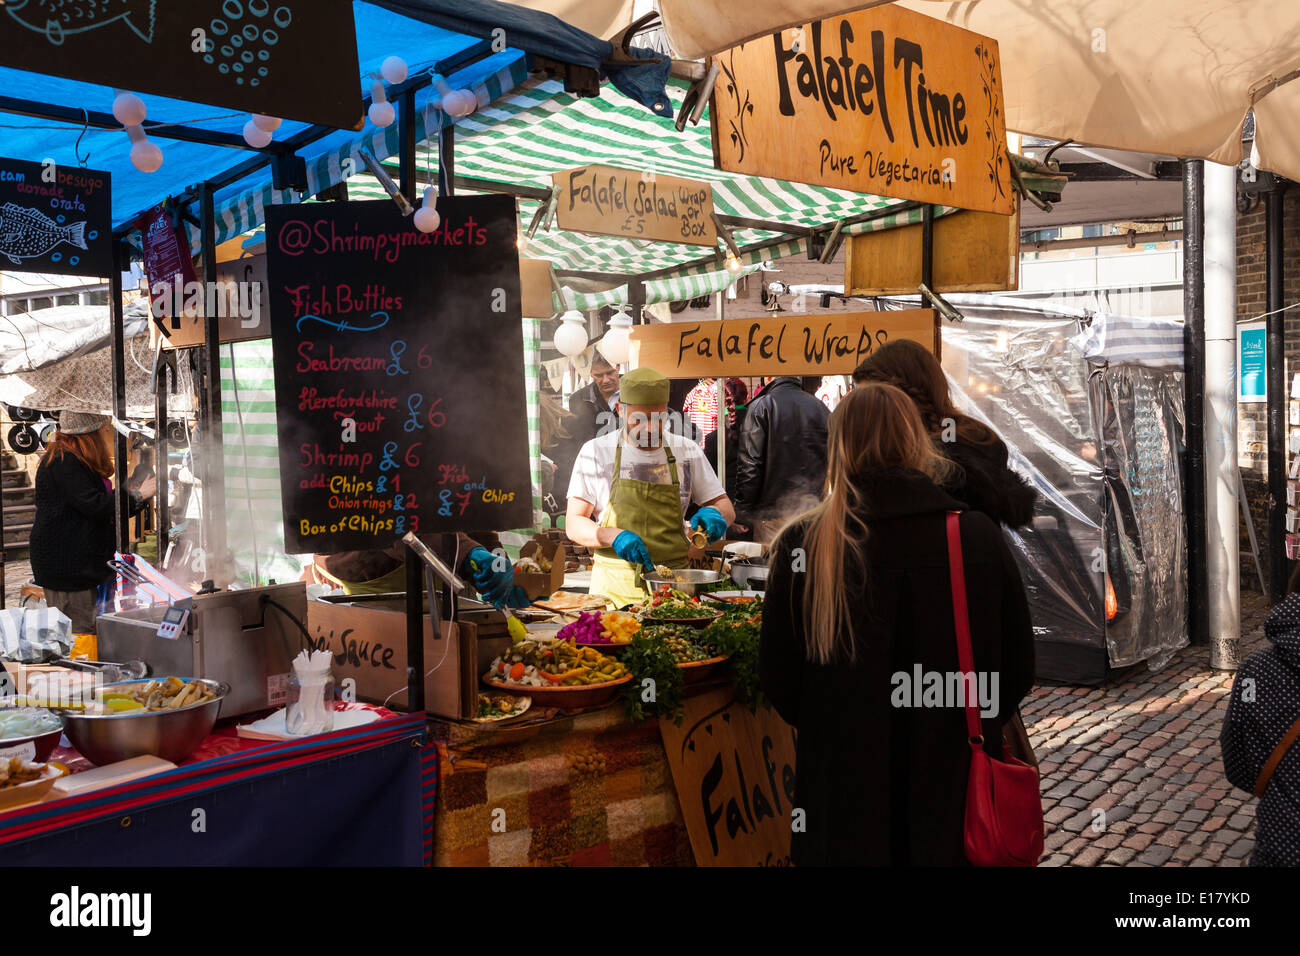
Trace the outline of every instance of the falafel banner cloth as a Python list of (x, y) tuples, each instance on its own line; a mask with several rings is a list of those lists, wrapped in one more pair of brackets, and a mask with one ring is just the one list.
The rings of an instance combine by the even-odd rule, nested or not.
[[(614, 527), (633, 532), (643, 540), (654, 562), (674, 568), (681, 568), (687, 565), (688, 545), (683, 530), (679, 481), (676, 461), (670, 449), (663, 445), (672, 483), (665, 484), (620, 477), (623, 442), (620, 437), (614, 460), (609, 501), (602, 515), (600, 527)], [(642, 578), (642, 569), (620, 558), (611, 547), (595, 551), (589, 593), (605, 596), (613, 601), (616, 608), (642, 601), (648, 594)]]

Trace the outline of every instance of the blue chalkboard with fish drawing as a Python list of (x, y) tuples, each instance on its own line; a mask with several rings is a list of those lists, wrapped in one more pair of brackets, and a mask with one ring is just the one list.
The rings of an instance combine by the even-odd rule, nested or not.
[(109, 172), (78, 167), (0, 158), (0, 270), (106, 277), (112, 272), (111, 184)]
[(0, 0), (0, 65), (97, 84), (341, 128), (360, 128), (362, 117), (355, 29), (351, 0)]

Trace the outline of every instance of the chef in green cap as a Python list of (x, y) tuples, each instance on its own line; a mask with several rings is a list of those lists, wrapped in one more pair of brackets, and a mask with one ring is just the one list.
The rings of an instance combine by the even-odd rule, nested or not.
[(576, 459), (569, 486), (566, 533), (574, 542), (595, 551), (590, 593), (606, 596), (618, 607), (644, 600), (648, 591), (640, 575), (653, 572), (655, 565), (685, 568), (689, 544), (684, 516), (692, 501), (699, 505), (690, 527), (703, 529), (711, 542), (724, 538), (728, 525), (735, 520), (734, 509), (714, 471), (694, 440), (670, 432), (666, 427), (670, 387), (668, 378), (652, 369), (640, 368), (621, 376), (617, 404), (618, 426), (585, 443)]

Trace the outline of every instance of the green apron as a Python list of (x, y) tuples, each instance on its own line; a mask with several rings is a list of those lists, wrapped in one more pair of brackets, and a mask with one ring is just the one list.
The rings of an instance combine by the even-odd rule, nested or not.
[[(664, 447), (672, 484), (662, 484), (620, 477), (622, 444), (621, 436), (615, 457), (609, 501), (602, 515), (600, 527), (615, 527), (634, 532), (643, 540), (655, 564), (677, 569), (686, 567), (689, 545), (684, 533), (680, 492), (676, 462), (670, 450)], [(622, 559), (610, 548), (600, 548), (594, 554), (590, 593), (602, 595), (612, 600), (615, 608), (645, 600), (648, 591), (640, 576), (644, 569)]]
[(405, 566), (400, 566), (381, 577), (361, 582), (352, 582), (343, 580), (328, 573), (319, 564), (315, 564), (314, 569), (318, 575), (342, 589), (346, 595), (367, 595), (406, 591)]

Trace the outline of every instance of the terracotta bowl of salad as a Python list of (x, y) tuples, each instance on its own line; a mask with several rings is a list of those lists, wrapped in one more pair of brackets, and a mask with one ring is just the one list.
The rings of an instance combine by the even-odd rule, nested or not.
[(643, 626), (684, 625), (703, 629), (722, 615), (722, 611), (702, 602), (698, 596), (691, 596), (673, 589), (661, 588), (646, 602), (632, 609)]

